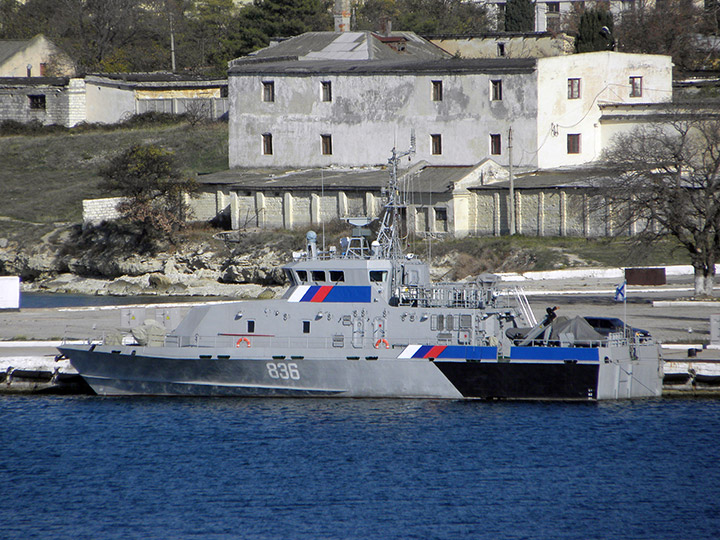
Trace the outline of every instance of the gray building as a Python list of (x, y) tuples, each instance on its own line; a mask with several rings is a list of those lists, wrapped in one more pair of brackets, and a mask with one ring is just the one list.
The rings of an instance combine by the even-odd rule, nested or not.
[(658, 103), (672, 100), (672, 64), (669, 56), (597, 52), (565, 56), (509, 59), (357, 60), (270, 58), (265, 61), (235, 62), (229, 70), (230, 117), (229, 122), (230, 167), (287, 167), (366, 166), (384, 164), (392, 147), (407, 148), (414, 133), (418, 158), (434, 165), (474, 165), (489, 157), (503, 165), (510, 164), (510, 136), (512, 132), (513, 166), (529, 168), (550, 168), (580, 165), (598, 159), (602, 151), (599, 103)]

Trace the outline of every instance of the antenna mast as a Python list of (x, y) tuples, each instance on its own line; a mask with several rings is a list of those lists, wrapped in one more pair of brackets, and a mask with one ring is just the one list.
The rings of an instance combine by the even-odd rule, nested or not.
[(400, 209), (405, 206), (404, 202), (400, 193), (398, 179), (398, 165), (401, 158), (415, 154), (415, 138), (414, 129), (411, 132), (411, 147), (406, 151), (397, 153), (396, 147), (392, 149), (392, 155), (388, 162), (390, 165), (390, 174), (387, 192), (388, 201), (385, 207), (385, 211), (382, 224), (377, 239), (380, 246), (380, 257), (396, 260), (402, 256), (402, 249), (400, 245), (400, 233), (399, 229)]

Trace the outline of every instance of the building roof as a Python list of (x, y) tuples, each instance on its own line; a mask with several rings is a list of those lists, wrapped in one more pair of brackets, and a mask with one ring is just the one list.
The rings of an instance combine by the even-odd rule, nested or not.
[[(378, 191), (387, 186), (389, 171), (383, 167), (375, 168), (341, 169), (334, 168), (295, 170), (290, 171), (274, 169), (232, 169), (199, 176), (197, 181), (204, 186), (223, 186), (235, 190), (249, 189), (259, 191), (286, 190), (306, 190), (319, 191), (323, 189), (330, 191)], [(405, 181), (408, 191), (420, 193), (442, 193), (452, 191), (455, 183), (464, 179), (476, 166), (433, 166), (421, 163), (410, 169), (401, 172), (401, 182)]]
[(32, 40), (0, 40), (0, 64), (4, 63), (7, 60), (16, 54), (24, 49), (29, 45)]
[(497, 58), (465, 59), (447, 58), (432, 60), (414, 60), (410, 59), (365, 61), (305, 61), (281, 60), (277, 62), (237, 64), (229, 69), (229, 76), (247, 74), (265, 74), (306, 75), (315, 73), (328, 74), (360, 75), (372, 73), (402, 74), (435, 73), (528, 73), (534, 71), (537, 65), (537, 58)]
[(86, 82), (92, 82), (100, 85), (124, 88), (150, 88), (154, 89), (165, 88), (193, 88), (222, 87), (227, 85), (227, 79), (223, 79), (204, 77), (185, 74), (179, 74), (167, 72), (151, 72), (147, 73), (108, 73), (89, 74), (85, 76)]
[(329, 60), (342, 61), (390, 60), (400, 58), (429, 59), (446, 58), (451, 57), (448, 53), (424, 39), (411, 32), (394, 32), (387, 36), (381, 36), (368, 31), (358, 32), (309, 32), (280, 42), (230, 62), (230, 67), (247, 62), (252, 62), (283, 59), (301, 61)]
[(70, 79), (67, 77), (0, 77), (0, 87), (7, 88), (20, 88), (42, 86), (67, 86)]
[[(323, 189), (329, 191), (379, 191), (387, 186), (389, 170), (385, 167), (348, 169), (332, 168), (294, 170), (272, 169), (232, 169), (198, 176), (198, 182), (209, 189), (223, 187), (235, 191), (278, 191), (307, 190), (319, 192)], [(549, 170), (540, 170), (518, 174), (514, 179), (514, 189), (550, 189), (599, 187), (617, 174), (611, 168), (596, 164), (589, 166), (567, 167)], [(462, 166), (436, 166), (421, 162), (399, 173), (402, 188), (410, 199), (412, 193), (438, 194), (451, 192), (462, 182), (478, 171), (482, 164)], [(475, 190), (509, 189), (509, 180), (495, 181), (480, 185), (480, 178), (466, 189)]]
[[(538, 170), (517, 175), (514, 179), (514, 188), (519, 189), (588, 188), (599, 187), (617, 174), (610, 168), (597, 164), (588, 166), (568, 167), (544, 170)], [(472, 190), (493, 190), (509, 188), (509, 180), (505, 180), (468, 188)]]

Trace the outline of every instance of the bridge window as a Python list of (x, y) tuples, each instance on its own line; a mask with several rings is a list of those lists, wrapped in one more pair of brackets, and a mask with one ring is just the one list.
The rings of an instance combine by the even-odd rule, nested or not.
[(322, 282), (326, 281), (326, 275), (325, 271), (312, 271), (312, 277), (313, 281), (318, 282)]
[(299, 282), (307, 282), (307, 272), (303, 270), (297, 270), (296, 272), (298, 279)]
[(384, 282), (387, 276), (388, 271), (370, 271), (369, 273), (370, 281), (375, 283), (380, 282)]
[(344, 272), (342, 271), (330, 271), (330, 281), (335, 282), (344, 282)]

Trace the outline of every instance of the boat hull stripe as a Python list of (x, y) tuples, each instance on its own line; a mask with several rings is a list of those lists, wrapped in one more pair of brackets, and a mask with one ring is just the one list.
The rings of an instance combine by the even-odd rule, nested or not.
[(497, 347), (481, 346), (424, 346), (413, 344), (415, 345), (408, 345), (397, 358), (430, 358), (453, 359), (482, 360), (497, 360)]
[(566, 360), (585, 361), (592, 361), (597, 362), (599, 359), (599, 353), (597, 348), (568, 347), (512, 347), (510, 351), (510, 356), (511, 360), (549, 360), (562, 361)]
[(304, 302), (327, 303), (370, 303), (372, 299), (371, 286), (300, 286), (288, 297), (288, 302)]

